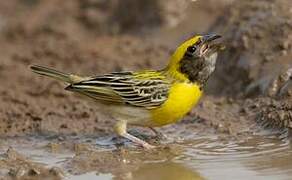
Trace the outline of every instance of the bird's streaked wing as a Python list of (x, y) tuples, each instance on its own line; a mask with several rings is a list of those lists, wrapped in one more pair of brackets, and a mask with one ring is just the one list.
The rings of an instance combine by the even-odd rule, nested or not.
[(165, 81), (165, 77), (158, 73), (160, 72), (150, 71), (138, 73), (130, 72), (124, 72), (112, 73), (94, 77), (91, 79), (72, 84), (65, 89), (75, 91), (88, 96), (95, 99), (112, 103), (122, 103), (134, 106), (149, 108), (154, 108), (160, 106), (167, 98), (170, 86), (169, 82)]

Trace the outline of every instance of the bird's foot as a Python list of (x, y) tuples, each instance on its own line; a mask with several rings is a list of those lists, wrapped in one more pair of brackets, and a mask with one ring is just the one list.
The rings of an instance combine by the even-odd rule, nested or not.
[(157, 138), (157, 139), (162, 140), (168, 140), (168, 137), (164, 134), (151, 127), (148, 127), (153, 131), (151, 132), (155, 132), (154, 133)]
[(152, 145), (151, 145), (148, 143), (128, 133), (124, 133), (126, 134), (122, 134), (121, 136), (130, 140), (135, 143), (141, 145), (143, 148), (148, 149), (152, 149), (156, 147)]

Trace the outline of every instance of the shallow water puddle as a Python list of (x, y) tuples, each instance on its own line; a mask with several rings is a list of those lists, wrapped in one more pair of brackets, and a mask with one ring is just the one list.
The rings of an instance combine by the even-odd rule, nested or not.
[(113, 179), (143, 180), (154, 179), (174, 179), (250, 179), (289, 179), (292, 175), (292, 150), (288, 138), (280, 138), (279, 135), (270, 135), (261, 134), (254, 135), (237, 140), (223, 139), (213, 136), (199, 137), (194, 137), (182, 143), (171, 145), (166, 148), (160, 148), (146, 152), (140, 149), (134, 148), (127, 148), (120, 150), (105, 150), (99, 151), (99, 148), (91, 143), (86, 144), (89, 146), (80, 146), (84, 149), (77, 152), (74, 143), (72, 139), (60, 146), (58, 152), (51, 152), (48, 148), (48, 144), (52, 140), (47, 140), (38, 138), (18, 139), (9, 139), (1, 144), (1, 151), (5, 153), (5, 147), (11, 147), (28, 158), (33, 162), (43, 163), (48, 167), (56, 166), (61, 168), (65, 173), (65, 179), (98, 179), (102, 180)]
[(281, 139), (276, 135), (270, 135), (262, 136), (256, 135), (243, 140), (235, 141), (231, 142), (227, 141), (219, 141), (215, 139), (206, 139), (197, 143), (195, 141), (192, 143), (187, 145), (187, 151), (177, 159), (177, 161), (183, 163), (197, 171), (204, 177), (208, 179), (290, 179), (292, 175), (292, 149), (288, 139)]
[(79, 175), (67, 177), (66, 179), (71, 180), (109, 180), (113, 179), (113, 176), (110, 174), (98, 174), (94, 172), (91, 172), (87, 173)]

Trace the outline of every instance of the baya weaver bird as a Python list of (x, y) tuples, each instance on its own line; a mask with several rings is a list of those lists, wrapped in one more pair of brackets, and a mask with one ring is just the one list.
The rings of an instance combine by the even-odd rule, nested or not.
[(60, 80), (69, 84), (65, 89), (71, 91), (87, 96), (99, 102), (112, 116), (116, 121), (114, 129), (117, 134), (134, 142), (146, 148), (150, 148), (155, 147), (127, 132), (127, 124), (151, 128), (155, 132), (154, 127), (158, 127), (177, 122), (185, 116), (199, 100), (202, 95), (203, 89), (208, 79), (215, 69), (216, 60), (218, 51), (224, 47), (221, 43), (216, 43), (216, 39), (222, 37), (214, 34), (212, 35), (199, 35), (195, 36), (181, 44), (175, 51), (171, 57), (168, 65), (164, 68), (160, 70), (150, 70), (114, 72), (102, 75), (92, 76), (82, 76), (60, 72), (46, 67), (35, 65), (30, 66), (33, 72)]

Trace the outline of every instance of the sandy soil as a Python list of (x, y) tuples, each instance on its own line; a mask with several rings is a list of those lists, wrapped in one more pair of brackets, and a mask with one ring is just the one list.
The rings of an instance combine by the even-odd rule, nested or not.
[[(184, 2), (173, 0), (166, 4), (161, 1), (103, 1), (81, 0), (67, 1), (47, 0), (43, 1), (31, 0), (19, 1), (0, 1), (0, 82), (0, 123), (1, 147), (0, 174), (9, 179), (19, 178), (28, 179), (47, 177), (53, 179), (62, 179), (66, 173), (79, 174), (93, 170), (102, 173), (114, 172), (124, 177), (128, 168), (132, 169), (145, 160), (171, 160), (181, 151), (175, 144), (192, 138), (191, 133), (202, 134), (217, 134), (223, 138), (242, 138), (264, 127), (271, 127), (280, 129), (292, 127), (291, 83), (281, 88), (287, 80), (287, 70), (292, 67), (292, 41), (291, 0), (286, 0), (220, 1), (210, 0), (206, 3), (199, 2), (191, 8), (188, 1)], [(220, 58), (217, 69), (208, 85), (206, 94), (199, 105), (181, 122), (175, 125), (164, 127), (160, 131), (172, 137), (169, 141), (158, 140), (147, 131), (139, 129), (139, 136), (158, 145), (158, 149), (147, 152), (137, 149), (136, 156), (126, 157), (130, 148), (133, 152), (133, 145), (112, 135), (113, 120), (101, 113), (93, 103), (63, 90), (63, 84), (34, 74), (27, 68), (31, 64), (38, 64), (50, 66), (64, 71), (87, 75), (98, 74), (113, 71), (153, 68), (158, 69), (166, 64), (169, 55), (182, 38), (198, 32), (219, 32), (224, 36), (227, 48)], [(59, 167), (50, 167), (27, 158), (21, 150), (19, 144), (49, 152), (74, 154)], [(95, 145), (95, 138), (101, 138), (100, 143), (110, 143), (110, 151), (99, 151), (104, 149)], [(206, 11), (214, 11), (213, 16), (208, 16), (204, 22), (195, 22), (187, 23), (191, 18), (206, 17)], [(108, 142), (100, 137), (111, 137)], [(132, 161), (125, 166), (124, 159)]]

